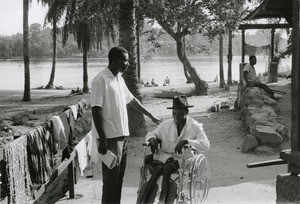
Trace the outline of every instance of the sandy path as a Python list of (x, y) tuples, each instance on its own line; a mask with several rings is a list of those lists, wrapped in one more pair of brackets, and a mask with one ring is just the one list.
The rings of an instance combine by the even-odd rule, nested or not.
[[(205, 96), (197, 96), (189, 97), (189, 103), (196, 107), (190, 109), (190, 116), (203, 123), (205, 131), (211, 143), (211, 148), (206, 154), (211, 166), (211, 187), (213, 187), (208, 198), (208, 203), (226, 203), (226, 199), (230, 201), (229, 197), (232, 196), (238, 201), (239, 197), (242, 204), (245, 198), (251, 201), (251, 194), (247, 193), (252, 189), (256, 194), (256, 199), (261, 198), (257, 203), (260, 201), (275, 203), (275, 187), (274, 180), (278, 174), (285, 173), (287, 169), (286, 165), (250, 169), (246, 168), (246, 163), (269, 160), (278, 158), (278, 154), (267, 156), (258, 156), (254, 154), (244, 154), (240, 151), (243, 139), (246, 134), (241, 128), (240, 116), (238, 111), (228, 110), (224, 110), (214, 113), (210, 112), (209, 107), (217, 100), (229, 100), (234, 101), (236, 98), (236, 87), (231, 87), (231, 92), (226, 92), (218, 89), (218, 84), (212, 84), (209, 95)], [(14, 107), (21, 109), (45, 104), (47, 102), (48, 105), (72, 104), (76, 102), (81, 98), (85, 98), (89, 100), (89, 95), (71, 97), (65, 96), (70, 92), (64, 91), (48, 92), (34, 91), (33, 96), (35, 100), (32, 104), (16, 101), (16, 99), (21, 100), (21, 92), (17, 92), (8, 96), (9, 92), (0, 91), (1, 100), (0, 114), (5, 113), (10, 114)], [(139, 175), (138, 166), (140, 165), (142, 149), (141, 144), (144, 138), (130, 138), (128, 161), (124, 183), (122, 203), (135, 203), (137, 187), (139, 180)], [(85, 176), (90, 176), (94, 171), (94, 177), (90, 178), (82, 177), (75, 186), (76, 199), (68, 200), (66, 196), (57, 203), (100, 203), (101, 193), (101, 168), (90, 168), (85, 171)], [(152, 97), (153, 92), (161, 90), (157, 88), (143, 88), (141, 91), (144, 97), (144, 104), (153, 114), (165, 119), (170, 117), (171, 111), (165, 108), (171, 106), (173, 100), (167, 99), (158, 99)], [(272, 85), (278, 90), (287, 92), (279, 102), (280, 114), (283, 118), (288, 128), (290, 128), (290, 86), (285, 82)], [(146, 119), (149, 131), (156, 127), (149, 119)], [(283, 145), (284, 149), (289, 147), (289, 141)], [(48, 96), (48, 98), (41, 98), (41, 96)], [(189, 86), (183, 89), (190, 89)], [(262, 193), (261, 197), (257, 194)]]
[[(205, 154), (210, 162), (211, 172), (211, 189), (206, 203), (275, 203), (276, 197), (276, 192), (275, 188), (276, 176), (287, 171), (286, 165), (273, 166), (251, 169), (246, 168), (247, 163), (269, 160), (278, 158), (278, 154), (267, 156), (258, 156), (252, 153), (246, 154), (241, 153), (241, 149), (243, 138), (246, 134), (241, 128), (240, 113), (232, 110), (225, 110), (215, 113), (209, 111), (210, 106), (217, 100), (235, 100), (236, 93), (233, 87), (231, 92), (223, 92), (214, 87), (208, 96), (199, 96), (189, 97), (189, 103), (196, 106), (190, 109), (190, 116), (203, 123), (205, 131), (211, 143), (211, 149)], [(124, 183), (122, 203), (135, 203), (136, 199), (137, 186), (139, 181), (139, 174), (138, 167), (141, 162), (141, 144), (144, 138), (131, 138), (129, 146), (129, 156)], [(73, 200), (68, 200), (67, 196), (58, 203), (100, 203), (101, 195), (101, 171), (98, 167), (98, 174), (94, 174), (94, 178), (82, 178), (76, 186), (76, 193), (81, 194), (80, 198)], [(164, 119), (169, 118), (171, 113), (166, 107), (170, 106), (173, 101), (165, 99), (153, 99), (150, 93), (144, 92), (146, 96), (144, 102), (145, 106), (153, 113)], [(283, 97), (279, 104), (280, 110), (280, 116), (282, 116), (287, 126), (290, 127), (290, 87), (286, 82), (273, 85), (279, 90), (288, 92)], [(147, 119), (148, 129), (152, 129), (156, 127), (151, 121)], [(289, 148), (289, 141), (283, 145), (283, 148)], [(85, 173), (91, 174), (91, 169)]]

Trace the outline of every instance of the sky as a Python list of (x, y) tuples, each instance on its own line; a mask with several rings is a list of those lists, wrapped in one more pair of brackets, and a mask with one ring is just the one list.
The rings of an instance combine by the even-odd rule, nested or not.
[[(23, 0), (0, 0), (0, 35), (10, 35), (18, 33), (22, 33), (23, 27)], [(47, 8), (42, 6), (40, 2), (38, 5), (37, 0), (32, 0), (31, 7), (30, 5), (29, 12), (29, 25), (35, 23), (40, 23), (42, 26), (44, 22), (44, 17), (46, 13), (47, 9)]]

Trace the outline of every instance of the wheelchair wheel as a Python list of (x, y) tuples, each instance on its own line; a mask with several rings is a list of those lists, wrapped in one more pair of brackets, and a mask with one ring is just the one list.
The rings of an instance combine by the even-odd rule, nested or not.
[(200, 154), (199, 155), (195, 155), (192, 159), (190, 179), (189, 192), (190, 203), (193, 204), (201, 204), (205, 201), (208, 194), (209, 188), (210, 175), (210, 171), (209, 164), (207, 159), (204, 155)]

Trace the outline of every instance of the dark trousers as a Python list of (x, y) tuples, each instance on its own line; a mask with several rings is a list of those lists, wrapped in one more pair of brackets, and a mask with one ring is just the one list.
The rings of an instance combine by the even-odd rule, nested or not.
[(103, 162), (102, 165), (102, 175), (103, 179), (102, 198), (102, 204), (119, 204), (121, 199), (121, 197), (123, 178), (125, 173), (127, 158), (127, 137), (122, 136), (117, 138), (108, 139), (108, 149), (110, 149), (117, 157), (117, 164), (113, 169), (109, 169)]
[(248, 87), (258, 87), (264, 90), (271, 96), (273, 96), (274, 92), (265, 84), (260, 82), (253, 81), (249, 81), (247, 84)]
[[(147, 183), (145, 189), (143, 193), (138, 200), (138, 203), (148, 203), (149, 196), (151, 195), (152, 190), (156, 184), (158, 180), (161, 175), (163, 176), (161, 193), (159, 198), (160, 202), (167, 203), (167, 201), (166, 200), (170, 185), (171, 174), (175, 173), (179, 168), (179, 162), (173, 158), (171, 157), (164, 163), (154, 160), (150, 163), (151, 173), (152, 174), (150, 179)], [(148, 161), (151, 160), (148, 157)]]

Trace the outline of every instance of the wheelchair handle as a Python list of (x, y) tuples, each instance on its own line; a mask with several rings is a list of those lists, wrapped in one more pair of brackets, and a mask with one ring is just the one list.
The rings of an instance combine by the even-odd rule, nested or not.
[[(144, 147), (146, 147), (150, 145), (150, 143), (148, 140), (147, 142), (143, 142), (142, 145)], [(163, 141), (159, 140), (161, 139), (155, 138), (157, 141), (159, 145), (160, 143), (160, 147), (162, 142)]]
[(150, 142), (144, 142), (143, 141), (142, 146), (145, 147), (149, 146)]
[(182, 147), (185, 149), (188, 149), (192, 147), (190, 146), (192, 145), (186, 144)]

